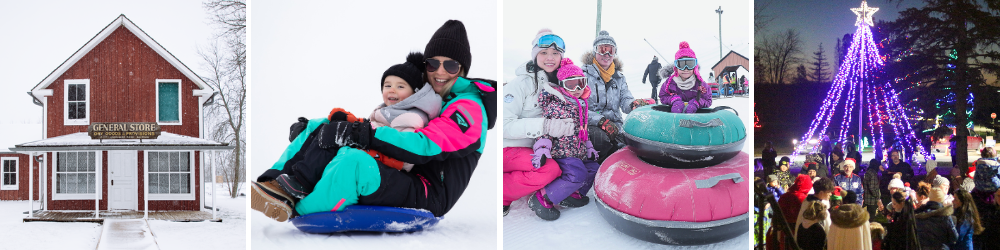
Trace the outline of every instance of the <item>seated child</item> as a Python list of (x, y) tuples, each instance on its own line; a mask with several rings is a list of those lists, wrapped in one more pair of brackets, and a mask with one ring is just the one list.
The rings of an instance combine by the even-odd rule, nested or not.
[(529, 207), (541, 218), (547, 220), (556, 220), (559, 216), (559, 211), (555, 209), (553, 203), (568, 207), (580, 207), (585, 205), (590, 201), (586, 195), (593, 183), (600, 164), (596, 162), (598, 154), (588, 136), (587, 126), (588, 116), (588, 104), (587, 99), (591, 93), (581, 69), (568, 58), (564, 58), (558, 71), (557, 76), (561, 86), (557, 86), (552, 83), (544, 85), (538, 101), (539, 105), (542, 109), (542, 116), (547, 119), (573, 119), (579, 126), (574, 129), (575, 134), (556, 138), (546, 135), (539, 137), (534, 145), (533, 163), (536, 168), (541, 166), (547, 158), (555, 160), (562, 171), (561, 175), (529, 198)]
[(694, 113), (700, 108), (709, 108), (712, 104), (712, 96), (711, 89), (704, 80), (702, 80), (698, 72), (699, 68), (696, 55), (687, 42), (681, 42), (679, 46), (679, 50), (675, 53), (674, 74), (667, 79), (662, 87), (660, 93), (660, 101), (664, 104), (671, 105), (671, 112), (676, 113)]

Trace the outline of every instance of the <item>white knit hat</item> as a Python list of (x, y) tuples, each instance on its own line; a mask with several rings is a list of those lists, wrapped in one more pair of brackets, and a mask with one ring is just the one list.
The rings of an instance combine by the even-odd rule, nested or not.
[(889, 183), (888, 188), (891, 189), (896, 188), (900, 189), (904, 189), (905, 187), (903, 182), (899, 179), (892, 179)]

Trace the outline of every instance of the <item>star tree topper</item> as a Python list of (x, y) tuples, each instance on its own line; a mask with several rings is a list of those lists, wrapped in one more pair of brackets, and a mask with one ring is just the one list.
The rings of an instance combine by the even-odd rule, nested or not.
[(867, 1), (863, 0), (859, 8), (850, 8), (858, 17), (856, 21), (855, 26), (859, 26), (863, 23), (869, 26), (873, 26), (874, 24), (872, 18), (872, 14), (880, 9), (876, 7), (869, 7), (866, 2)]

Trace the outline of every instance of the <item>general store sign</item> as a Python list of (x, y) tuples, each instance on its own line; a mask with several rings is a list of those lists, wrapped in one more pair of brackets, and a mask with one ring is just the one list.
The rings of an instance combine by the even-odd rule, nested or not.
[(93, 139), (156, 139), (160, 134), (161, 130), (159, 125), (154, 122), (115, 122), (111, 123), (91, 123), (88, 127), (88, 135)]

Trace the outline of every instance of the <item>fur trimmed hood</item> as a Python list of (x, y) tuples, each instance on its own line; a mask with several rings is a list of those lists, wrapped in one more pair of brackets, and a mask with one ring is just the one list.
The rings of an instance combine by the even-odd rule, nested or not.
[(919, 219), (925, 219), (933, 217), (940, 217), (951, 216), (954, 212), (954, 208), (951, 206), (943, 206), (939, 203), (931, 201), (927, 204), (915, 210), (914, 218)]
[[(594, 60), (596, 56), (594, 52), (593, 51), (589, 51), (585, 53), (584, 53), (581, 59), (580, 63), (583, 65), (593, 64), (593, 60)], [(616, 54), (613, 60), (614, 65), (615, 63), (615, 68), (616, 72), (621, 72), (623, 67), (623, 65), (620, 59)]]
[(845, 204), (830, 210), (830, 215), (832, 223), (842, 228), (855, 228), (864, 225), (864, 223), (868, 221), (869, 215), (866, 210), (857, 204)]
[(675, 67), (674, 63), (670, 62), (669, 62), (662, 66), (658, 72), (658, 75), (660, 79), (664, 79), (664, 80), (668, 79), (668, 77), (674, 73), (674, 69)]

